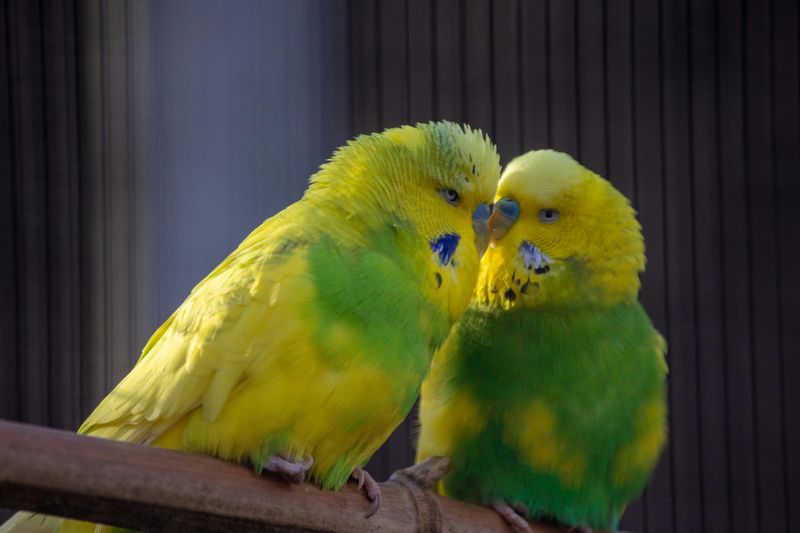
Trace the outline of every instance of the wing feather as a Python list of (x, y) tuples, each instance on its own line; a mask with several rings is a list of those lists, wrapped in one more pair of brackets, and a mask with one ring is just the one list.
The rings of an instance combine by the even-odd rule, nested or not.
[(202, 406), (204, 416), (211, 422), (217, 417), (234, 389), (242, 382), (254, 358), (266, 354), (271, 337), (267, 329), (277, 313), (286, 313), (290, 300), (275, 297), (282, 283), (291, 280), (293, 285), (311, 282), (306, 273), (304, 258), (306, 249), (297, 226), (285, 227), (275, 238), (267, 240), (265, 228), (269, 221), (254, 232), (210, 274), (195, 287), (188, 298), (158, 329), (147, 343), (137, 364), (98, 406), (79, 429), (79, 433), (142, 443), (149, 443), (194, 409)]

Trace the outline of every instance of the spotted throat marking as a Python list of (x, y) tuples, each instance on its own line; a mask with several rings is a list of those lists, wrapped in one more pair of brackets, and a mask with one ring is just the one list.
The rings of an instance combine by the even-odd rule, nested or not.
[(550, 269), (550, 264), (554, 261), (537, 247), (528, 241), (522, 241), (519, 248), (523, 261), (524, 265), (527, 270), (532, 270), (537, 274), (546, 274)]
[(449, 265), (458, 245), (460, 238), (458, 234), (443, 234), (429, 243), (431, 249), (433, 253), (438, 254), (439, 262), (444, 266)]

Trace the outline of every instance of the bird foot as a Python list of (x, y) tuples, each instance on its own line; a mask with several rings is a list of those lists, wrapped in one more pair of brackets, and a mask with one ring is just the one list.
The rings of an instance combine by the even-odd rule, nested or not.
[(368, 518), (374, 514), (380, 509), (381, 503), (381, 490), (379, 485), (369, 473), (358, 466), (351, 474), (351, 478), (355, 479), (358, 483), (358, 490), (364, 489), (368, 498), (372, 503), (368, 512), (364, 518)]
[(501, 515), (508, 524), (516, 531), (520, 533), (534, 533), (533, 529), (522, 514), (528, 514), (523, 511), (522, 513), (505, 503), (501, 502), (495, 502), (491, 504), (491, 508)]
[(305, 460), (294, 462), (277, 455), (273, 455), (268, 460), (264, 467), (265, 470), (281, 475), (287, 482), (298, 484), (303, 482), (305, 478), (305, 473), (310, 469), (314, 462), (312, 456)]
[(443, 478), (449, 471), (451, 466), (451, 462), (447, 457), (437, 456), (433, 456), (411, 467), (399, 470), (392, 474), (390, 480), (400, 477), (404, 477), (412, 481), (423, 488), (428, 489)]

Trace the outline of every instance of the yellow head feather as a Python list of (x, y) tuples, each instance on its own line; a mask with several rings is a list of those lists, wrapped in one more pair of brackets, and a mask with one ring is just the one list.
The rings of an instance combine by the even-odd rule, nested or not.
[[(500, 174), (499, 156), (490, 140), (479, 130), (443, 121), (388, 129), (381, 133), (360, 136), (337, 151), (313, 178), (304, 200), (319, 208), (339, 211), (347, 221), (347, 228), (325, 228), (330, 232), (341, 231), (341, 238), (349, 239), (372, 234), (388, 226), (396, 228), (400, 243), (393, 244), (416, 257), (415, 262), (425, 279), (427, 296), (448, 310), (453, 321), (462, 313), (469, 301), (478, 271), (479, 253), (473, 216), (482, 204), (488, 211)], [(455, 242), (452, 253), (446, 250), (446, 268), (436, 268), (437, 254), (434, 243), (448, 235), (453, 237), (448, 246)], [(449, 206), (443, 195), (446, 191), (456, 198)]]
[[(499, 156), (490, 140), (480, 131), (444, 121), (388, 129), (380, 133), (360, 136), (338, 150), (312, 179), (306, 197), (325, 206), (348, 210), (352, 217), (363, 219), (369, 225), (384, 223), (387, 216), (399, 223), (410, 223), (428, 238), (443, 230), (439, 221), (444, 217), (450, 230), (464, 229), (469, 233), (469, 218), (476, 206), (483, 202), (491, 202), (500, 174)], [(450, 188), (459, 194), (458, 210), (442, 210), (440, 192)], [(464, 223), (464, 212), (468, 215)]]
[(502, 213), (496, 209), (491, 224), (502, 228), (494, 232), (496, 238), (483, 260), (477, 293), (482, 301), (504, 307), (550, 305), (581, 305), (591, 302), (606, 304), (636, 299), (640, 285), (638, 274), (645, 268), (644, 242), (636, 215), (628, 200), (609, 182), (581, 165), (568, 155), (552, 150), (540, 150), (527, 153), (513, 160), (504, 171), (498, 187), (496, 202), (512, 200), (519, 207), (517, 220), (503, 220)]

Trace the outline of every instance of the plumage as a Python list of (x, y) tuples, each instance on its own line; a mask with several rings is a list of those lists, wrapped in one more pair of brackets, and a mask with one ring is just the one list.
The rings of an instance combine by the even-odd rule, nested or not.
[(431, 373), (422, 388), (418, 461), (437, 455), (450, 457), (453, 469), (439, 483), (439, 490), (452, 497), (527, 514), (530, 519), (554, 520), (567, 525), (615, 530), (626, 504), (639, 495), (655, 466), (666, 437), (665, 344), (638, 301), (639, 273), (644, 267), (644, 248), (641, 230), (630, 204), (611, 184), (562, 153), (542, 149), (524, 155), (509, 163), (500, 181), (489, 229), (493, 239), (482, 263), (472, 303), (434, 358)]
[[(78, 432), (88, 435), (205, 453), (233, 461), (250, 461), (259, 471), (272, 456), (314, 459), (308, 477), (322, 488), (339, 489), (357, 468), (362, 467), (408, 413), (415, 400), (434, 351), (466, 307), (477, 273), (479, 259), (472, 213), (490, 202), (500, 171), (494, 146), (478, 131), (446, 122), (396, 128), (358, 138), (339, 150), (313, 177), (304, 197), (255, 229), (220, 265), (194, 288), (187, 299), (150, 338), (137, 364), (85, 421)], [(451, 245), (445, 262), (432, 244), (444, 235)], [(442, 190), (452, 191), (458, 202), (443, 201)]]

